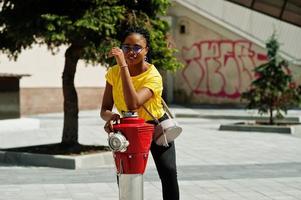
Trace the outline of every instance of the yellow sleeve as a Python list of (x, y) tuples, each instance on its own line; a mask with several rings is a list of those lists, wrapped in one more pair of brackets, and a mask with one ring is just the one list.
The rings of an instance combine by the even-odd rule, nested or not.
[(105, 76), (107, 82), (111, 85), (113, 85), (113, 69), (114, 68), (110, 67), (107, 72)]
[(153, 76), (149, 78), (144, 85), (144, 87), (149, 88), (153, 92), (155, 96), (161, 96), (163, 88), (162, 79), (162, 77), (160, 76)]

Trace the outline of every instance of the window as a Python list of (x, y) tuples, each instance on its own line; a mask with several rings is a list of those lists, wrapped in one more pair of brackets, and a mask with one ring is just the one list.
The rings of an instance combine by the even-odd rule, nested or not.
[(180, 19), (178, 25), (180, 35), (181, 34), (189, 34), (189, 21), (185, 18), (184, 17)]
[(181, 34), (185, 34), (186, 32), (186, 26), (184, 25), (180, 25), (180, 32)]

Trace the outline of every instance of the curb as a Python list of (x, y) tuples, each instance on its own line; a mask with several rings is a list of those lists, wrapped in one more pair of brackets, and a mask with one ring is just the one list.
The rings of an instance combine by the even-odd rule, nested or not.
[[(224, 119), (243, 120), (254, 120), (264, 122), (262, 121), (266, 121), (270, 118), (269, 117), (263, 116), (255, 116), (237, 115), (212, 115), (194, 114), (189, 114), (177, 113), (176, 112), (175, 117), (180, 118), (199, 118), (218, 119)], [(283, 119), (275, 120), (275, 122), (290, 122), (297, 123), (301, 122), (301, 117), (295, 116), (297, 117), (286, 117)]]
[(71, 156), (59, 155), (54, 155), (38, 154), (28, 153), (16, 152), (0, 151), (0, 163), (12, 164), (13, 165), (34, 166), (38, 166), (51, 167), (69, 169), (81, 169), (96, 168), (110, 165), (114, 165), (113, 157), (112, 152), (105, 152), (86, 155)]
[(276, 126), (268, 125), (251, 125), (240, 123), (233, 123), (235, 124), (230, 124), (220, 125), (219, 130), (226, 131), (239, 131), (258, 132), (267, 132), (278, 133), (291, 134), (296, 136), (300, 135), (299, 133), (301, 129), (301, 125), (280, 126), (274, 127)]

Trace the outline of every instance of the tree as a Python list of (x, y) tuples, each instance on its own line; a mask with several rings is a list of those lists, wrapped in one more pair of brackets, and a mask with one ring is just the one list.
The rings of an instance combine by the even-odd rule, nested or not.
[(62, 45), (67, 45), (68, 47), (65, 53), (65, 60), (64, 69), (62, 77), (64, 102), (64, 124), (62, 140), (62, 144), (71, 146), (78, 145), (78, 102), (76, 90), (74, 84), (74, 78), (76, 71), (76, 67), (79, 59), (83, 59), (88, 63), (107, 65), (114, 62), (106, 57), (108, 51), (112, 46), (119, 45), (118, 40), (122, 31), (128, 26), (141, 25), (150, 29), (153, 53), (153, 62), (158, 68), (170, 70), (175, 70), (182, 65), (174, 58), (173, 53), (176, 51), (167, 47), (165, 36), (168, 30), (168, 24), (159, 18), (159, 15), (164, 15), (169, 5), (169, 0), (129, 0), (125, 1), (121, 0), (0, 0), (0, 38), (1, 36), (0, 46), (1, 52), (7, 54), (9, 58), (16, 59), (22, 51), (31, 47), (35, 44), (46, 44), (53, 53)]
[(249, 90), (245, 92), (240, 97), (248, 101), (247, 108), (250, 109), (257, 108), (260, 114), (269, 113), (269, 124), (274, 124), (275, 118), (283, 118), (287, 111), (290, 106), (296, 106), (300, 104), (301, 96), (300, 90), (301, 86), (297, 87), (295, 82), (292, 80), (292, 76), (288, 67), (289, 62), (281, 58), (278, 54), (279, 48), (279, 44), (274, 33), (268, 41), (267, 40), (266, 46), (268, 57), (268, 62), (261, 65), (255, 68), (255, 72), (256, 76), (255, 80), (251, 84)]

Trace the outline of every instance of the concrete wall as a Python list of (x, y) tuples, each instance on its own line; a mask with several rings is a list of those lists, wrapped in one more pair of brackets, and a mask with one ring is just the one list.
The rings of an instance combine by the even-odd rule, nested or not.
[[(42, 113), (59, 112), (63, 112), (63, 96), (61, 88), (22, 88), (20, 92), (20, 99), (21, 115), (28, 115)], [(96, 109), (100, 108), (104, 88), (94, 88), (90, 87), (86, 88), (82, 87), (76, 87), (79, 102), (79, 110), (87, 110)]]
[[(179, 50), (178, 57), (183, 63), (185, 67), (177, 73), (174, 79), (174, 102), (200, 104), (198, 103), (219, 104), (240, 104), (240, 94), (246, 90), (255, 76), (253, 71), (254, 67), (266, 62), (266, 52), (264, 48), (256, 43), (243, 37), (239, 34), (230, 30), (199, 14), (179, 4), (175, 4), (170, 13), (173, 17), (173, 36), (174, 44)], [(301, 66), (293, 65), (290, 69), (296, 81), (300, 83), (301, 77)], [(183, 26), (185, 26), (185, 33), (181, 33), (181, 26), (183, 31)]]
[[(32, 76), (22, 78), (20, 84), (20, 88), (33, 88), (56, 87), (60, 88), (62, 85), (61, 77), (62, 75), (64, 63), (64, 54), (67, 47), (61, 47), (56, 55), (52, 55), (46, 46), (33, 46), (33, 48), (24, 50), (20, 55), (16, 61), (9, 60), (6, 55), (0, 54), (0, 72), (10, 73), (25, 74), (29, 74)], [(104, 74), (106, 70), (105, 67), (98, 66), (86, 65), (83, 61), (79, 61), (75, 78), (75, 87), (104, 87), (105, 83)]]
[[(233, 3), (225, 0), (172, 0), (176, 6), (173, 8), (178, 8), (178, 5), (182, 5), (190, 9), (187, 16), (191, 16), (191, 13), (195, 12), (214, 23), (221, 25), (226, 29), (237, 33), (244, 38), (253, 42), (262, 47), (263, 47), (267, 38), (271, 36), (274, 31), (276, 31), (278, 39), (281, 44), (281, 52), (283, 57), (296, 63), (301, 65), (301, 54), (299, 53), (301, 50), (301, 42), (299, 38), (301, 37), (301, 28), (291, 24), (252, 10)], [(183, 14), (178, 10), (171, 8), (172, 12), (180, 17)]]

